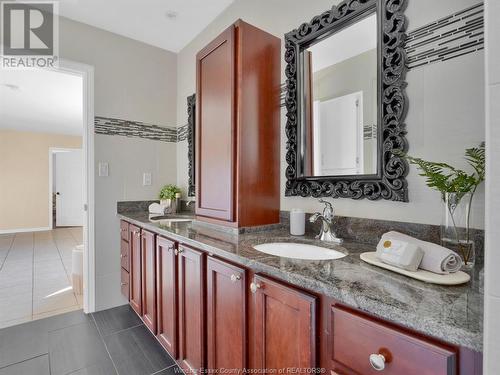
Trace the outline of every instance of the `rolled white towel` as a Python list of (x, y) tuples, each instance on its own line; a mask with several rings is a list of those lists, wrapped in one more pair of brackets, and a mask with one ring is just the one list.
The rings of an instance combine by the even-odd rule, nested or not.
[(164, 215), (165, 211), (165, 207), (161, 205), (158, 203), (151, 203), (153, 204), (149, 205), (149, 213), (155, 214)]
[(442, 246), (429, 242), (423, 241), (407, 235), (394, 231), (386, 232), (382, 237), (382, 239), (390, 239), (404, 241), (415, 244), (424, 251), (424, 255), (419, 267), (419, 268), (439, 274), (445, 274), (457, 272), (462, 268), (462, 260), (458, 254), (451, 250)]

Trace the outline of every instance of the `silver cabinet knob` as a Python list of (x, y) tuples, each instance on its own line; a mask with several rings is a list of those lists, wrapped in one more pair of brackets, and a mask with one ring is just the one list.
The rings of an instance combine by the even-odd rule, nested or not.
[(127, 230), (127, 228), (121, 228), (121, 232), (126, 232)]
[(127, 283), (121, 282), (121, 284), (119, 285), (123, 286), (127, 285)]
[(174, 253), (175, 253), (175, 255), (181, 254), (184, 250), (182, 249), (177, 249), (179, 250), (176, 249)]
[(232, 274), (230, 277), (230, 278), (233, 283), (237, 281), (241, 280), (241, 276), (238, 274)]
[(120, 258), (126, 258), (127, 256), (127, 254), (120, 254)]
[(175, 251), (175, 250), (174, 246), (169, 246), (167, 249), (170, 251)]
[(250, 285), (250, 289), (252, 293), (256, 293), (257, 291), (257, 290), (262, 288), (261, 284), (253, 282)]
[(383, 371), (385, 368), (386, 359), (384, 355), (380, 354), (371, 354), (369, 357), (370, 364), (373, 369), (377, 371)]

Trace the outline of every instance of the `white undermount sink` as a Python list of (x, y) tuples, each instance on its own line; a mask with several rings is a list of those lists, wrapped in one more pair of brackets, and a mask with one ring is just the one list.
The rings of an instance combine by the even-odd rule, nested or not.
[(161, 224), (165, 224), (177, 222), (188, 222), (193, 220), (192, 217), (184, 216), (185, 215), (180, 215), (174, 216), (176, 215), (151, 216), (151, 214), (149, 220), (152, 222), (156, 222)]
[(267, 254), (288, 258), (308, 260), (331, 260), (343, 258), (347, 254), (331, 249), (329, 249), (312, 245), (297, 243), (285, 243), (267, 243), (254, 246), (254, 249)]

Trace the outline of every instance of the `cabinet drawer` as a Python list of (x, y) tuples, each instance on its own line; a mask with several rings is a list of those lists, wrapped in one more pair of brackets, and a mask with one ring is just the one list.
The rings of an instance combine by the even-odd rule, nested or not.
[(344, 308), (337, 306), (332, 306), (330, 318), (331, 322), (330, 355), (333, 362), (333, 373), (366, 375), (381, 373), (372, 367), (370, 358), (372, 354), (381, 356), (373, 358), (374, 365), (380, 364), (384, 368), (382, 373), (392, 375), (456, 375), (457, 353), (453, 348), (431, 342), (410, 333), (356, 313), (351, 312)]
[(129, 243), (125, 241), (122, 238), (120, 248), (120, 255), (121, 267), (125, 269), (128, 273), (129, 269)]
[(126, 270), (122, 268), (121, 269), (121, 292), (129, 301), (129, 272)]
[(128, 242), (129, 240), (128, 236), (129, 228), (129, 223), (125, 221), (122, 220), (120, 223), (120, 231), (121, 239)]

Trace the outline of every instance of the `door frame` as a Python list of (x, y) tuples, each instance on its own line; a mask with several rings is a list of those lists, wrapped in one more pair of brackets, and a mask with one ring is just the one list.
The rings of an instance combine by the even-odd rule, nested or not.
[[(83, 101), (83, 116), (82, 120), (83, 124), (82, 150), (84, 159), (83, 162), (83, 181), (84, 187), (83, 191), (84, 213), (83, 238), (84, 249), (83, 256), (83, 309), (85, 313), (95, 312), (95, 204), (94, 165), (94, 67), (90, 65), (60, 58), (58, 67), (48, 69), (82, 77)], [(52, 192), (48, 191), (50, 195), (52, 200)], [(50, 212), (53, 207), (49, 207)]]
[[(83, 156), (83, 144), (81, 148), (70, 148), (50, 147), (49, 150), (49, 228), (50, 230), (54, 229), (53, 220), (53, 205), (54, 201), (53, 196), (53, 180), (55, 168), (54, 155), (58, 153), (63, 152), (81, 151)], [(82, 168), (84, 173), (86, 168)], [(83, 167), (83, 162), (82, 165)]]

